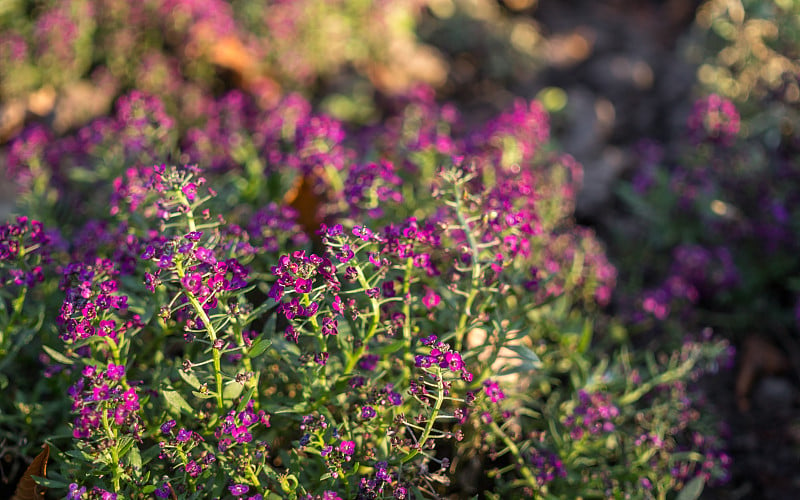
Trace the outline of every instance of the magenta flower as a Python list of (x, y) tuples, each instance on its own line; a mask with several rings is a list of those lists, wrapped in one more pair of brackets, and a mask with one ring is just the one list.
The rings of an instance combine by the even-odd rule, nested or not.
[(125, 372), (125, 367), (122, 365), (116, 365), (112, 363), (109, 363), (107, 371), (107, 374), (110, 379), (117, 381), (121, 379)]
[(185, 470), (192, 478), (196, 478), (200, 474), (202, 470), (201, 465), (197, 464), (195, 460), (190, 460), (185, 466)]
[(189, 202), (194, 201), (197, 193), (197, 187), (195, 183), (190, 182), (185, 185), (182, 189), (183, 194), (184, 194)]
[(202, 275), (199, 273), (190, 273), (181, 278), (181, 283), (185, 289), (194, 295), (197, 295), (203, 282)]
[(355, 441), (342, 441), (339, 445), (339, 451), (345, 455), (350, 456), (354, 455), (355, 449)]
[(505, 395), (497, 383), (487, 379), (484, 383), (484, 389), (486, 394), (494, 404), (501, 400), (505, 399)]
[(312, 280), (299, 278), (295, 282), (295, 290), (299, 293), (310, 293), (312, 289), (313, 284)]
[(431, 288), (425, 287), (425, 294), (422, 298), (422, 302), (428, 309), (432, 309), (437, 306), (438, 306), (440, 301), (441, 301), (441, 297), (435, 292)]

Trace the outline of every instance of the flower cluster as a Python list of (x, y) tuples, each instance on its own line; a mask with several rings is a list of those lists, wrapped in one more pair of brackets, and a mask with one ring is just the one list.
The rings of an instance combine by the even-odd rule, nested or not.
[(270, 426), (270, 420), (268, 415), (262, 410), (254, 411), (254, 402), (250, 399), (243, 410), (239, 412), (233, 410), (228, 413), (222, 422), (215, 431), (214, 435), (218, 442), (218, 450), (223, 453), (236, 444), (241, 444), (250, 442), (254, 439), (250, 429), (256, 425)]
[(534, 449), (529, 454), (530, 462), (535, 472), (537, 482), (540, 487), (545, 486), (557, 478), (566, 478), (567, 472), (562, 460), (555, 453)]
[(422, 344), (431, 346), (429, 355), (422, 354), (416, 355), (414, 360), (416, 368), (429, 369), (437, 366), (445, 371), (457, 376), (467, 382), (471, 382), (473, 378), (473, 374), (468, 371), (464, 362), (460, 354), (452, 349), (450, 345), (442, 342), (437, 342), (436, 335), (431, 335), (421, 340)]
[(724, 145), (732, 145), (740, 129), (740, 116), (734, 104), (729, 100), (717, 94), (712, 94), (695, 102), (687, 123), (688, 131), (692, 139), (696, 143), (707, 141)]
[(44, 280), (42, 264), (49, 264), (51, 248), (51, 238), (44, 229), (41, 222), (22, 217), (17, 217), (16, 221), (0, 225), (0, 285), (6, 286), (12, 284), (18, 286), (32, 287)]
[(128, 296), (120, 292), (117, 279), (118, 271), (111, 260), (98, 258), (93, 261), (72, 263), (66, 266), (60, 286), (66, 294), (56, 321), (60, 328), (60, 338), (66, 342), (73, 343), (86, 340), (94, 336), (106, 338), (115, 343), (129, 330), (141, 327), (139, 315), (133, 314), (127, 321), (121, 322), (116, 321), (128, 308)]
[(577, 405), (569, 416), (564, 419), (563, 424), (568, 430), (573, 440), (580, 440), (586, 432), (593, 434), (614, 432), (615, 428), (614, 420), (619, 416), (619, 409), (611, 402), (608, 394), (597, 392), (589, 393), (581, 389), (578, 393), (579, 400)]
[(143, 432), (141, 418), (139, 414), (140, 406), (139, 397), (135, 388), (129, 386), (125, 380), (125, 366), (110, 364), (104, 369), (91, 365), (85, 367), (82, 372), (82, 378), (68, 390), (68, 394), (72, 400), (72, 412), (78, 414), (74, 421), (73, 436), (77, 439), (93, 442), (102, 449), (115, 445), (111, 441), (129, 433), (135, 440), (140, 440)]
[(175, 432), (176, 420), (169, 420), (160, 426), (161, 432), (167, 439), (159, 441), (159, 459), (174, 463), (183, 470), (188, 477), (193, 479), (198, 477), (218, 460), (216, 455), (205, 451), (200, 446), (205, 440), (200, 434), (182, 427)]

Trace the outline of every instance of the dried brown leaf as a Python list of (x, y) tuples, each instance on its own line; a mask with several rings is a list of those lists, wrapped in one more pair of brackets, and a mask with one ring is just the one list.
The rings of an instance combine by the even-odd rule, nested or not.
[(756, 380), (762, 375), (773, 375), (785, 372), (789, 367), (789, 360), (783, 352), (761, 336), (751, 335), (744, 342), (735, 387), (738, 409), (743, 412), (750, 410), (750, 392)]
[(44, 499), (46, 488), (40, 485), (36, 484), (32, 476), (46, 477), (46, 468), (49, 457), (49, 446), (45, 444), (41, 453), (35, 457), (33, 461), (27, 469), (17, 485), (14, 495), (11, 500), (29, 500)]

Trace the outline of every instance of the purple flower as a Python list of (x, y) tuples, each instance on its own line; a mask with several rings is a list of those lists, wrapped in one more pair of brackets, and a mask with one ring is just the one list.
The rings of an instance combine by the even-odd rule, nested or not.
[(194, 461), (196, 460), (190, 460), (185, 466), (185, 470), (192, 478), (196, 478), (200, 474), (202, 470), (201, 466)]
[(457, 352), (449, 352), (444, 355), (445, 366), (453, 372), (457, 372), (463, 369), (465, 365), (462, 360), (461, 355)]
[(176, 421), (173, 419), (168, 421), (161, 425), (160, 429), (163, 434), (170, 434), (172, 429), (176, 426)]
[(299, 293), (307, 293), (311, 292), (313, 284), (312, 280), (308, 279), (298, 278), (295, 282), (295, 290)]
[(213, 251), (204, 247), (197, 247), (194, 254), (196, 258), (200, 261), (211, 265), (216, 264), (216, 260), (213, 254)]
[(358, 365), (360, 369), (367, 371), (373, 371), (376, 367), (379, 360), (379, 356), (375, 354), (366, 354), (359, 360)]
[(154, 491), (155, 497), (165, 499), (171, 497), (172, 491), (170, 485), (166, 483), (164, 483)]
[(338, 321), (334, 318), (330, 316), (326, 316), (322, 318), (321, 325), (321, 330), (324, 335), (338, 335)]
[(80, 487), (75, 483), (71, 483), (65, 500), (81, 500), (86, 492), (86, 487)]
[(235, 484), (228, 487), (229, 491), (235, 496), (240, 496), (246, 494), (249, 490), (249, 486), (242, 484)]
[(367, 405), (362, 407), (361, 413), (361, 417), (368, 420), (373, 418), (376, 416), (376, 412), (374, 408), (371, 406)]
[(107, 374), (110, 379), (115, 381), (119, 381), (125, 373), (125, 367), (122, 365), (116, 365), (110, 362), (107, 370)]
[(176, 439), (179, 442), (185, 442), (190, 440), (192, 436), (192, 432), (184, 428), (181, 428), (178, 432)]
[(484, 383), (484, 389), (486, 394), (494, 404), (503, 399), (505, 399), (505, 395), (497, 383), (487, 379)]
[(388, 394), (389, 401), (395, 406), (399, 406), (402, 405), (402, 396), (397, 392), (393, 391), (389, 391)]

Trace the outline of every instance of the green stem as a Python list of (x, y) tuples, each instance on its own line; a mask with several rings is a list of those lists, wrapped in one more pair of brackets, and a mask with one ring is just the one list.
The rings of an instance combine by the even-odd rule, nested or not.
[[(252, 362), (248, 354), (242, 357), (242, 362), (246, 372), (254, 375), (250, 378), (246, 384), (246, 387), (258, 388), (258, 384), (260, 373), (255, 372), (252, 367)], [(238, 319), (234, 323), (234, 327), (237, 343), (240, 349), (245, 350), (246, 346), (244, 339), (242, 327)], [(254, 401), (256, 409), (258, 406), (259, 398), (257, 396)]]
[[(109, 337), (105, 337), (105, 342), (110, 348), (112, 357), (114, 364), (118, 365), (122, 365), (121, 360), (120, 348), (116, 341)], [(130, 388), (125, 377), (120, 382), (126, 390)]]
[(254, 472), (251, 466), (247, 466), (247, 475), (253, 486), (260, 488), (261, 484), (258, 478)]
[(514, 457), (525, 482), (535, 491), (539, 490), (539, 486), (527, 463), (522, 456), (519, 449), (511, 438), (499, 427), (494, 419), (490, 424), (490, 428), (493, 434), (502, 440)]
[[(221, 355), (220, 350), (213, 347), (217, 339), (217, 333), (213, 325), (199, 301), (190, 291), (185, 290), (185, 294), (189, 300), (195, 312), (202, 321), (212, 343), (212, 351), (215, 381), (217, 389), (216, 392), (216, 397), (219, 410), (222, 411), (224, 407), (223, 400), (223, 386), (221, 366)], [(176, 271), (180, 281), (185, 276), (185, 272), (180, 261), (176, 261)]]
[[(309, 320), (317, 337), (318, 343), (320, 348), (320, 352), (328, 352), (327, 343), (317, 320), (317, 313), (315, 313)], [(320, 375), (320, 380), (323, 385), (327, 385), (326, 366), (321, 366)], [(302, 304), (307, 307), (311, 304), (310, 293), (304, 293), (302, 299)]]
[(413, 450), (401, 460), (401, 463), (405, 464), (414, 458), (423, 449), (429, 437), (435, 421), (438, 416), (440, 410), (444, 399), (444, 390), (442, 376), (442, 370), (437, 367), (437, 376), (439, 381), (439, 385), (437, 393), (437, 398), (432, 412), (428, 420), (425, 428), (418, 442), (418, 447)]
[(188, 227), (190, 232), (196, 231), (196, 226), (193, 211), (191, 208), (191, 204), (182, 191), (178, 191), (178, 195), (181, 203), (189, 207), (185, 213), (187, 220)]
[[(369, 341), (376, 334), (378, 325), (380, 320), (380, 304), (378, 300), (371, 298), (372, 312), (372, 320), (368, 330), (360, 345), (349, 359), (343, 374), (346, 375), (352, 372), (357, 362), (365, 352)], [(365, 291), (370, 288), (365, 276), (360, 266), (356, 265), (357, 274), (359, 282)]]
[(618, 403), (623, 406), (631, 404), (639, 399), (656, 387), (656, 386), (668, 383), (684, 378), (687, 374), (694, 366), (696, 362), (696, 358), (691, 358), (683, 364), (673, 369), (663, 373), (646, 382), (642, 383), (637, 389), (624, 395), (619, 399)]
[(120, 491), (119, 456), (119, 452), (118, 448), (119, 444), (116, 428), (112, 429), (108, 419), (108, 413), (103, 407), (102, 418), (103, 426), (109, 439), (113, 440), (114, 444), (110, 449), (113, 463), (112, 466), (112, 480), (114, 491), (115, 493)]
[(411, 373), (410, 367), (413, 361), (412, 346), (411, 315), (410, 290), (411, 280), (411, 276), (413, 269), (413, 257), (407, 258), (403, 285), (403, 299), (404, 303), (403, 308), (404, 319), (403, 332), (403, 336), (406, 346), (403, 365), (404, 371), (404, 380), (409, 380)]
[(463, 213), (461, 182), (457, 181), (454, 183), (455, 213), (465, 235), (470, 248), (472, 264), (472, 274), (469, 293), (462, 313), (459, 319), (458, 327), (456, 331), (455, 350), (461, 351), (466, 330), (466, 325), (468, 320), (471, 315), (471, 309), (478, 292), (480, 282), (481, 268), (480, 264), (478, 244)]
[[(12, 305), (13, 307), (11, 316), (7, 325), (5, 325), (5, 332), (11, 332), (13, 326), (21, 316), (28, 290), (27, 285), (20, 288), (20, 294), (13, 300)], [(0, 340), (2, 340), (4, 344), (6, 339), (11, 337), (10, 336), (6, 337), (4, 332), (0, 332)], [(5, 349), (4, 346), (2, 352), (5, 353)]]

